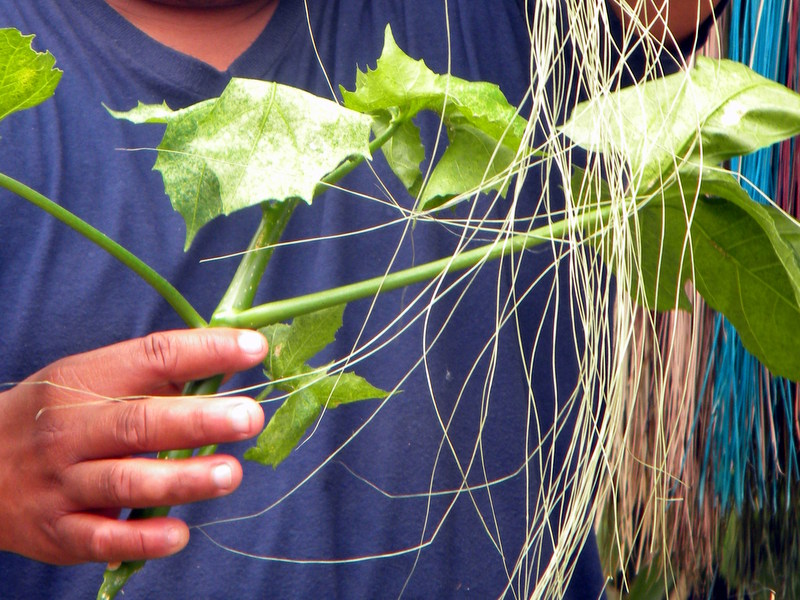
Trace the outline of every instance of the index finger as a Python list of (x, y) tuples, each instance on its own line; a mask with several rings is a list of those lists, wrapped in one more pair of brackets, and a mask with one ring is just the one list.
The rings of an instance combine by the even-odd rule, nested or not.
[(178, 393), (186, 381), (206, 378), (219, 374), (230, 373), (250, 368), (258, 364), (266, 355), (267, 346), (265, 338), (259, 332), (224, 328), (209, 328), (154, 333), (144, 337), (122, 342), (60, 360), (38, 374), (38, 379), (52, 379), (68, 388), (82, 388), (94, 394), (111, 398), (157, 394)]

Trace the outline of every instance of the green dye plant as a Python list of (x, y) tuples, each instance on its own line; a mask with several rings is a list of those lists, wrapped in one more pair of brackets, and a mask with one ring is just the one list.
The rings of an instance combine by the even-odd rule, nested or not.
[[(304, 296), (253, 306), (255, 290), (288, 221), (300, 203), (310, 204), (359, 165), (379, 151), (416, 202), (416, 210), (427, 213), (483, 193), (505, 194), (534, 155), (525, 142), (526, 122), (495, 85), (436, 74), (400, 50), (387, 27), (384, 50), (374, 69), (358, 73), (355, 91), (341, 90), (343, 104), (275, 83), (233, 78), (221, 96), (181, 109), (142, 104), (126, 112), (108, 111), (115, 117), (137, 123), (167, 126), (155, 162), (173, 206), (185, 219), (187, 249), (198, 230), (220, 216), (251, 206), (261, 206), (261, 223), (211, 318), (204, 319), (178, 291), (147, 265), (87, 223), (20, 182), (0, 174), (0, 185), (43, 209), (100, 246), (145, 279), (191, 327), (228, 326), (260, 329), (269, 339), (270, 352), (263, 368), (273, 387), (287, 396), (245, 457), (276, 468), (325, 410), (361, 400), (385, 398), (387, 394), (356, 374), (311, 367), (308, 361), (334, 339), (346, 304), (515, 253), (544, 242), (555, 243), (574, 234), (576, 222), (557, 221), (409, 269)], [(570, 185), (572, 203), (579, 209), (578, 230), (611, 265), (615, 246), (610, 223), (621, 218), (633, 233), (638, 263), (625, 288), (637, 303), (654, 310), (690, 309), (683, 287), (689, 280), (712, 307), (725, 314), (741, 334), (746, 347), (776, 374), (800, 381), (800, 246), (800, 227), (780, 210), (752, 202), (732, 174), (718, 164), (800, 133), (800, 96), (734, 62), (699, 59), (692, 69), (579, 104), (559, 132), (589, 152), (588, 164), (598, 155), (618, 157), (626, 167), (625, 194), (613, 195), (597, 170), (575, 170)], [(8, 28), (0, 31), (0, 119), (44, 101), (54, 94), (60, 75), (50, 54), (33, 51), (30, 37)], [(415, 119), (421, 111), (434, 111), (444, 124), (449, 144), (426, 177), (420, 169), (426, 154)], [(131, 562), (107, 571), (98, 598), (112, 598), (143, 562)], [(189, 383), (186, 394), (216, 393), (219, 379)], [(133, 511), (132, 519), (167, 514), (167, 507)], [(164, 458), (190, 457), (192, 451), (162, 452)]]

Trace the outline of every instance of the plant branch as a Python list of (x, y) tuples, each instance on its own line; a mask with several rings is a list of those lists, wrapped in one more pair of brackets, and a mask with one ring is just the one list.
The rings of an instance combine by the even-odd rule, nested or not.
[[(113, 568), (109, 567), (105, 570), (102, 583), (98, 591), (97, 600), (110, 600), (114, 598), (133, 574), (145, 566), (146, 560), (126, 561)], [(216, 393), (222, 381), (222, 376), (217, 376), (205, 380), (187, 383), (183, 391), (183, 396), (208, 396)], [(131, 511), (128, 520), (138, 520), (166, 516), (172, 507), (166, 506), (135, 509)], [(189, 458), (195, 452), (191, 449), (181, 449), (179, 450), (164, 451), (158, 453), (158, 459), (175, 460)], [(216, 445), (205, 447), (206, 451), (200, 455), (207, 455), (216, 451)]]
[(104, 250), (138, 275), (167, 301), (188, 326), (197, 328), (207, 326), (206, 322), (182, 294), (163, 277), (143, 261), (128, 250), (71, 212), (24, 184), (0, 172), (0, 186), (32, 203), (71, 228)]
[[(217, 315), (216, 323), (234, 327), (258, 328), (337, 305), (347, 303), (404, 287), (472, 267), (480, 263), (492, 260), (530, 248), (547, 241), (562, 238), (568, 231), (569, 223), (565, 220), (542, 226), (531, 231), (463, 252), (455, 256), (447, 257), (386, 275), (323, 291), (260, 305), (246, 310)], [(576, 224), (580, 227), (586, 227), (606, 219), (610, 209), (606, 207), (587, 212)]]
[[(279, 239), (298, 201), (292, 200), (280, 203), (262, 205), (262, 217), (258, 226), (223, 297), (214, 313), (244, 309), (251, 306), (259, 283), (273, 250), (273, 246)], [(97, 598), (101, 600), (109, 600), (115, 597), (131, 576), (143, 567), (146, 561), (127, 561), (113, 569), (107, 567)], [(222, 375), (187, 383), (182, 395), (207, 396), (216, 394), (222, 381)], [(133, 510), (127, 519), (132, 520), (143, 519), (168, 515), (170, 506), (162, 506)], [(157, 458), (169, 460), (190, 458), (194, 453), (193, 449), (160, 452)], [(207, 456), (213, 454), (217, 448), (216, 443), (198, 449), (198, 456)], [(216, 319), (212, 315), (211, 324), (216, 325)]]
[(250, 243), (222, 299), (215, 310), (211, 320), (212, 325), (215, 324), (215, 316), (219, 313), (223, 314), (232, 310), (241, 310), (251, 307), (259, 284), (274, 249), (274, 244), (278, 242), (294, 210), (298, 204), (298, 200), (293, 199), (278, 203), (263, 203), (262, 208), (262, 216), (259, 226)]

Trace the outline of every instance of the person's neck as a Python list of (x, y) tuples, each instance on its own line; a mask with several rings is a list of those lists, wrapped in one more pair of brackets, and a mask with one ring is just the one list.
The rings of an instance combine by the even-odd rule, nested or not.
[(226, 70), (239, 56), (245, 52), (265, 28), (278, 4), (278, 0), (252, 0), (231, 6), (211, 8), (194, 8), (164, 5), (150, 0), (106, 0), (108, 4), (128, 21), (152, 38), (169, 47), (205, 62), (222, 71)]

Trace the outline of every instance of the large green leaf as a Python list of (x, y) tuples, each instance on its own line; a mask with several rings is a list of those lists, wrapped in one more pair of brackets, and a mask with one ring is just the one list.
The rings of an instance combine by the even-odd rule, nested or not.
[[(737, 330), (745, 346), (776, 374), (800, 380), (800, 360), (795, 349), (800, 330), (800, 237), (797, 223), (776, 208), (755, 204), (731, 175), (712, 165), (725, 159), (750, 152), (800, 133), (800, 96), (781, 85), (764, 78), (739, 63), (698, 58), (693, 69), (580, 104), (562, 131), (580, 145), (590, 150), (621, 155), (631, 166), (633, 176), (629, 192), (640, 206), (631, 225), (639, 250), (639, 270), (634, 272), (633, 292), (644, 305), (659, 310), (690, 307), (682, 288), (690, 279), (709, 305), (725, 315)], [(597, 193), (608, 194), (608, 189), (582, 180), (583, 189), (574, 185), (578, 202), (598, 202)]]
[(725, 315), (737, 330), (745, 347), (774, 373), (795, 380), (800, 380), (800, 359), (797, 352), (797, 341), (800, 337), (800, 225), (778, 209), (753, 202), (731, 175), (718, 169), (697, 166), (692, 170), (687, 165), (681, 173), (680, 181), (675, 181), (638, 211), (642, 286), (647, 306), (662, 311), (689, 304), (683, 295), (683, 283), (691, 280), (708, 305)]
[(621, 153), (630, 163), (634, 176), (643, 190), (670, 171), (675, 163), (690, 158), (695, 160), (701, 155), (705, 164), (715, 164), (727, 158), (748, 153), (800, 133), (800, 96), (777, 83), (764, 78), (740, 63), (699, 57), (692, 69), (629, 88), (579, 104), (563, 128), (565, 134), (584, 148), (605, 153)]
[(18, 30), (11, 28), (0, 29), (0, 120), (13, 113), (38, 105), (52, 96), (60, 80), (62, 72), (54, 67), (56, 59), (48, 52), (37, 52), (32, 49), (33, 35), (22, 35)]
[(269, 354), (265, 362), (266, 375), (273, 381), (274, 388), (287, 393), (288, 397), (273, 415), (265, 428), (258, 438), (256, 446), (246, 451), (244, 458), (275, 467), (286, 458), (319, 416), (323, 408), (334, 408), (340, 405), (363, 400), (387, 397), (387, 392), (374, 387), (361, 377), (349, 372), (340, 372), (329, 374), (326, 368), (313, 368), (306, 362), (333, 341), (336, 333), (341, 326), (344, 305), (331, 308), (296, 318), (291, 325), (277, 324), (262, 329), (269, 343)]
[[(403, 122), (402, 136), (396, 138), (387, 156), (390, 165), (412, 194), (417, 195), (420, 178), (411, 168), (418, 170), (422, 159), (419, 129), (406, 123), (423, 110), (431, 111), (441, 116), (446, 125), (451, 147), (455, 146), (457, 157), (472, 156), (469, 175), (465, 178), (465, 166), (456, 159), (442, 160), (435, 166), (428, 186), (421, 193), (420, 208), (429, 208), (455, 196), (477, 190), (485, 179), (508, 168), (520, 147), (527, 123), (508, 102), (498, 86), (485, 82), (471, 82), (448, 74), (440, 75), (431, 71), (423, 61), (410, 58), (396, 45), (391, 29), (387, 26), (383, 51), (374, 69), (357, 73), (355, 91), (342, 90), (345, 106), (375, 116), (377, 134), (396, 118)], [(503, 188), (503, 186), (486, 186), (486, 190)]]
[(172, 111), (165, 105), (140, 105), (128, 112), (111, 112), (116, 118), (124, 118), (136, 123), (167, 123), (154, 168), (162, 173), (166, 190), (175, 209), (184, 217), (187, 227), (186, 247), (201, 227), (214, 218), (268, 200), (299, 198), (310, 203), (321, 179), (350, 156), (370, 157), (369, 142), (372, 119), (335, 103), (289, 86), (247, 79), (233, 79), (218, 99), (207, 100), (184, 109)]

